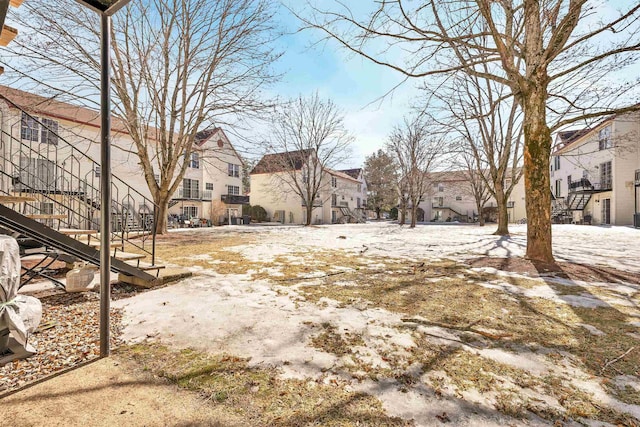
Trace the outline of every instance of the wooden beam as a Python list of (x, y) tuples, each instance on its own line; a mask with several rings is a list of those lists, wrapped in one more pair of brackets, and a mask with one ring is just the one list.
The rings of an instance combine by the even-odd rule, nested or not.
[(10, 0), (10, 5), (14, 7), (18, 7), (22, 5), (23, 1), (24, 0)]
[(15, 37), (18, 33), (17, 29), (14, 28), (7, 25), (4, 25), (0, 34), (0, 46), (7, 46)]

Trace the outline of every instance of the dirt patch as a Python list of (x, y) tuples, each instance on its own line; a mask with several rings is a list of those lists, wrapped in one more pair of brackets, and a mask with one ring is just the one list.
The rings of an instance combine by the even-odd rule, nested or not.
[(243, 425), (291, 427), (305, 425), (340, 426), (410, 426), (414, 423), (385, 415), (379, 400), (369, 395), (347, 391), (343, 385), (336, 381), (285, 380), (280, 378), (276, 369), (249, 367), (245, 359), (226, 354), (210, 355), (188, 349), (178, 352), (156, 345), (139, 345), (120, 350), (119, 356), (128, 358), (136, 362), (143, 370), (167, 379), (183, 388), (197, 392), (209, 405), (213, 406), (223, 415), (222, 420), (231, 416)]
[(472, 267), (490, 267), (499, 270), (528, 275), (533, 277), (552, 276), (564, 278), (572, 280), (593, 282), (626, 283), (640, 285), (640, 275), (632, 272), (628, 272), (605, 266), (599, 265), (589, 265), (565, 262), (558, 262), (555, 264), (548, 264), (536, 263), (530, 260), (516, 257), (510, 258), (482, 257), (465, 261)]

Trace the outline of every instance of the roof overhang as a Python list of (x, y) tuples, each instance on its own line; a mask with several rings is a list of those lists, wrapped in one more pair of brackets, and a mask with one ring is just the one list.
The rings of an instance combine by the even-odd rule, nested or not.
[(109, 16), (112, 15), (127, 4), (131, 0), (75, 0), (80, 3), (101, 14)]

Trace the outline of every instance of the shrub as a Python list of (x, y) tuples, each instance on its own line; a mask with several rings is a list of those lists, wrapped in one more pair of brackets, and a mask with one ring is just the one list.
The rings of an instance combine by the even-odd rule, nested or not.
[(389, 215), (390, 219), (395, 220), (399, 219), (398, 218), (398, 209), (397, 207), (393, 207), (390, 211)]
[(259, 222), (266, 221), (267, 219), (267, 213), (265, 209), (259, 205), (255, 205), (250, 207), (250, 214), (253, 221), (257, 221)]

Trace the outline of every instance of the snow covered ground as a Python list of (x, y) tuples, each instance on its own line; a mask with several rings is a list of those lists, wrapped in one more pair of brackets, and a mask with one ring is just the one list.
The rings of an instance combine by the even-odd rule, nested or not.
[[(178, 284), (117, 301), (113, 305), (124, 310), (124, 338), (129, 342), (156, 340), (176, 348), (192, 348), (214, 353), (225, 352), (251, 359), (253, 365), (279, 366), (284, 377), (309, 378), (321, 381), (337, 381), (345, 387), (373, 394), (379, 398), (390, 415), (413, 419), (418, 426), (440, 425), (442, 412), (456, 425), (482, 426), (523, 425), (549, 425), (549, 421), (533, 415), (522, 421), (495, 410), (493, 396), (476, 391), (443, 395), (427, 385), (426, 377), (441, 374), (430, 372), (411, 389), (402, 389), (394, 379), (379, 381), (355, 380), (341, 369), (345, 359), (310, 345), (309, 340), (318, 332), (309, 325), (330, 323), (337, 326), (340, 332), (357, 334), (368, 345), (358, 354), (374, 366), (385, 366), (384, 352), (391, 349), (402, 352), (415, 346), (413, 334), (399, 329), (404, 315), (373, 306), (341, 303), (327, 298), (314, 302), (307, 300), (299, 291), (299, 286), (319, 284), (323, 278), (305, 280), (294, 286), (284, 286), (275, 279), (280, 273), (269, 264), (279, 257), (290, 255), (291, 263), (309, 262), (315, 252), (337, 251), (366, 258), (372, 266), (390, 260), (424, 261), (445, 259), (462, 261), (483, 256), (500, 257), (522, 257), (526, 248), (526, 225), (510, 225), (510, 237), (493, 236), (494, 227), (456, 224), (437, 225), (427, 224), (411, 229), (388, 223), (302, 227), (292, 226), (232, 226), (187, 231), (199, 242), (221, 237), (250, 237), (249, 243), (227, 248), (253, 265), (263, 263), (269, 271), (274, 270), (271, 278), (255, 279), (251, 273), (222, 275), (209, 268), (193, 267), (197, 275)], [(552, 228), (554, 253), (557, 260), (608, 267), (640, 274), (640, 230), (626, 227), (607, 227), (559, 225)], [(432, 343), (453, 346), (538, 376), (557, 374), (594, 396), (601, 404), (640, 419), (640, 406), (620, 402), (608, 394), (593, 377), (577, 366), (562, 367), (541, 354), (528, 351), (516, 352), (502, 348), (478, 348), (460, 341), (460, 333), (446, 328), (422, 325), (416, 330), (432, 338)], [(625, 298), (598, 299), (591, 295), (560, 295), (546, 282), (540, 281), (532, 288), (520, 289), (496, 280), (482, 285), (493, 289), (500, 288), (513, 297), (542, 298), (557, 303), (587, 307), (591, 304), (612, 304)], [(616, 283), (607, 290), (626, 297), (630, 309), (637, 313), (639, 285)], [(550, 407), (562, 409), (556, 400), (536, 395), (530, 399), (547, 399)], [(640, 378), (625, 378), (640, 393)], [(208, 255), (194, 253), (186, 255), (201, 261)], [(586, 323), (585, 328), (597, 334), (602, 332)], [(340, 269), (340, 258), (336, 257), (336, 268)]]

